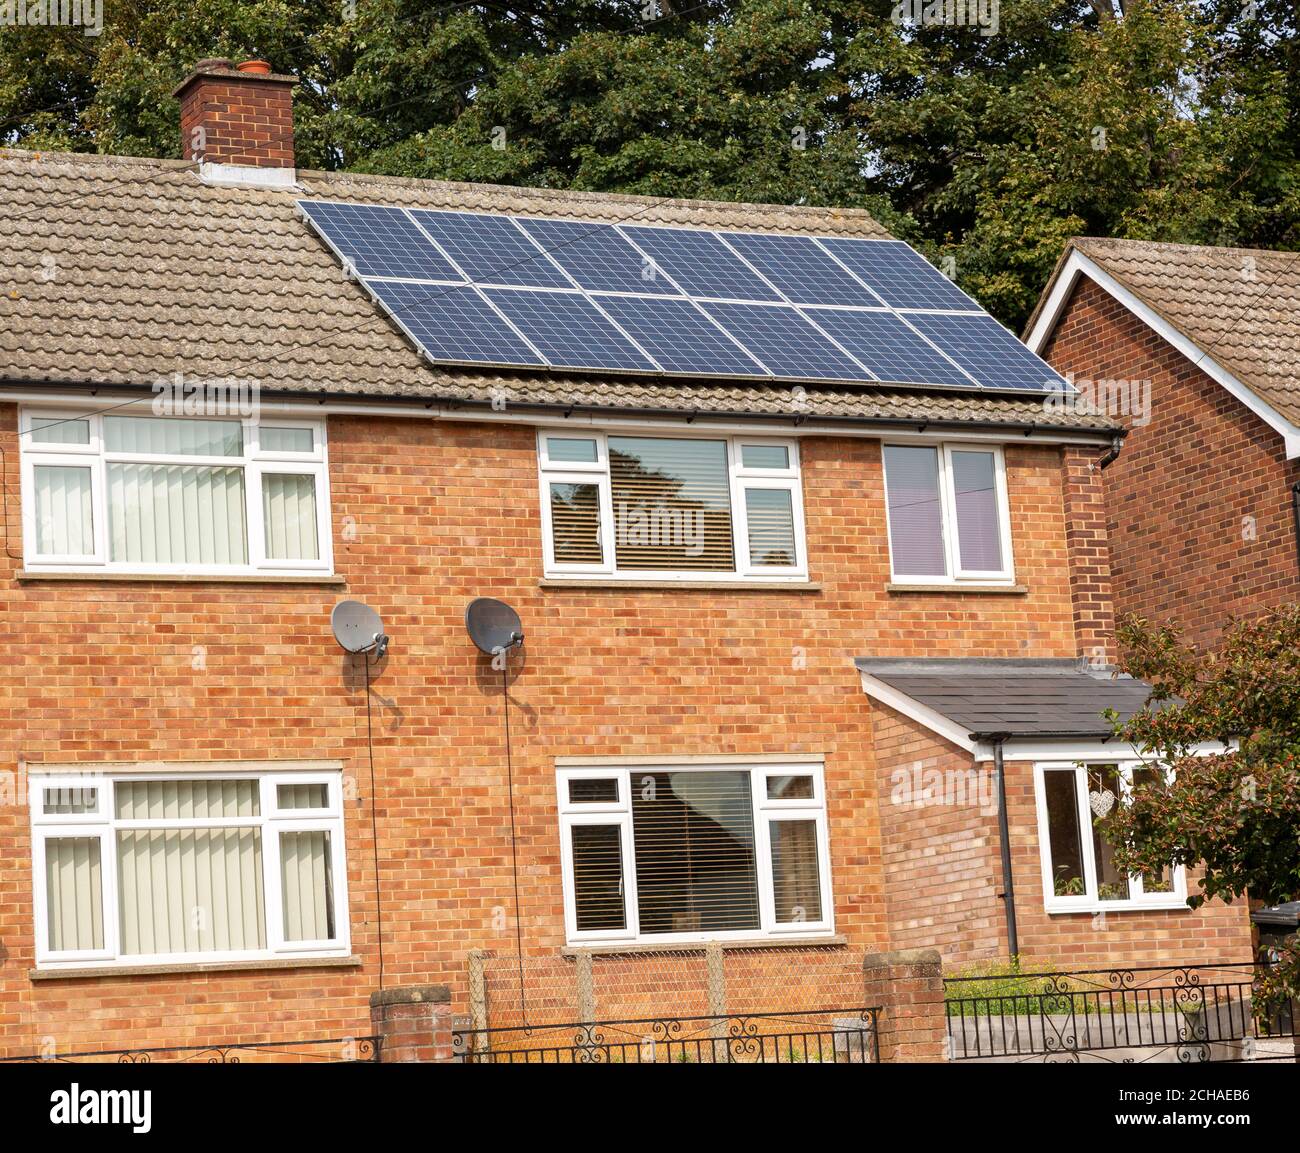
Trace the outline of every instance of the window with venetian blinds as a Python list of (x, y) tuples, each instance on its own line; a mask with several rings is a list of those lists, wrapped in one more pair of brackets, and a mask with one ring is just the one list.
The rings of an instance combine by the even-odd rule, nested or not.
[(787, 579), (806, 575), (797, 447), (793, 442), (753, 442), (737, 438), (540, 434), (539, 451), (547, 571), (551, 576), (582, 573), (640, 577)]
[(42, 779), (33, 784), (33, 828), (43, 917), (37, 916), (41, 958), (56, 963), (109, 960), (138, 961), (257, 957), (346, 950), (341, 889), (343, 862), (339, 780), (268, 774), (251, 777), (99, 779), (93, 788)]
[(569, 935), (573, 941), (733, 939), (829, 930), (832, 922), (826, 866), (827, 845), (820, 765), (773, 769), (769, 766), (560, 770), (559, 784)]

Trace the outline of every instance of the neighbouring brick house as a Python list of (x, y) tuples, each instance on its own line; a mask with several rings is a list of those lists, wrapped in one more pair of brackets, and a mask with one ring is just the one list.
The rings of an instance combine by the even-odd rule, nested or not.
[[(487, 984), (507, 1008), (515, 968), (534, 988), (533, 1021), (707, 1010), (677, 979), (725, 953), (727, 993), (814, 985), (810, 973), (861, 987), (865, 953), (934, 947), (953, 963), (1006, 956), (1008, 935), (993, 757), (1005, 759), (1007, 842), (1023, 956), (1035, 965), (1195, 963), (1249, 958), (1244, 909), (1185, 909), (1181, 874), (1138, 885), (1116, 877), (1086, 815), (1095, 794), (1120, 804), (1134, 767), (1072, 696), (1132, 708), (1140, 688), (1105, 675), (1112, 620), (1097, 458), (1111, 449), (1114, 425), (997, 388), (776, 383), (437, 365), (422, 357), (301, 217), (296, 203), (391, 206), (388, 257), (416, 259), (405, 210), (422, 210), (844, 238), (887, 238), (862, 211), (672, 201), (297, 171), (291, 160), (289, 79), (205, 61), (184, 86), (186, 161), (0, 153), (6, 291), (0, 299), (0, 417), (6, 544), (0, 567), (2, 761), (9, 791), (0, 813), (0, 1050), (7, 1054), (368, 1034), (368, 999), (377, 989), (445, 983), (457, 1014), (481, 1012)], [(699, 551), (626, 534), (596, 510), (647, 487), (675, 511), (701, 505)], [(257, 381), (255, 413), (159, 412), (155, 381)], [(465, 635), (465, 605), (487, 594), (519, 610), (526, 641), (500, 670)], [(345, 597), (379, 609), (391, 642), (383, 657), (345, 655), (330, 634), (330, 610)], [(611, 989), (597, 1005), (564, 991), (596, 955)], [(1044, 727), (1020, 694), (1047, 688), (1057, 722)]]
[(1104, 483), (1116, 610), (1180, 624), (1197, 643), (1212, 643), (1227, 619), (1294, 602), (1300, 589), (1296, 518), (1300, 447), (1300, 346), (1296, 318), (1300, 297), (1300, 261), (1295, 253), (1086, 238), (1069, 243), (1025, 331), (1028, 345), (1118, 416), (1129, 430), (1122, 453), (1106, 470)]

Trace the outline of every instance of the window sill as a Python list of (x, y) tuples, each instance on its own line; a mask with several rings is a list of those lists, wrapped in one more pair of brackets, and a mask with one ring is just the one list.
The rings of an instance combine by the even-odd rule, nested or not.
[(924, 593), (962, 594), (971, 593), (1013, 595), (1026, 595), (1029, 591), (1028, 586), (971, 582), (969, 583), (925, 584), (890, 583), (885, 586), (887, 592), (891, 594)]
[(273, 958), (247, 961), (200, 962), (148, 965), (127, 965), (107, 967), (87, 967), (60, 969), (29, 969), (28, 976), (31, 981), (71, 979), (95, 979), (109, 977), (123, 977), (216, 973), (223, 972), (296, 969), (309, 968), (358, 968), (364, 963), (358, 955), (342, 957)]
[(81, 571), (51, 572), (24, 570), (15, 572), (15, 579), (23, 583), (53, 581), (100, 582), (239, 584), (282, 584), (336, 587), (346, 587), (346, 578), (336, 575), (308, 574), (207, 574), (92, 572)]
[(1184, 898), (1175, 901), (1146, 904), (1135, 904), (1106, 902), (1068, 908), (1054, 907), (1046, 907), (1045, 910), (1049, 916), (1079, 915), (1093, 917), (1100, 913), (1109, 914), (1121, 914), (1163, 912), (1192, 913), (1197, 912), (1188, 906)]
[(750, 581), (660, 580), (597, 578), (574, 578), (544, 578), (538, 582), (540, 588), (572, 588), (651, 591), (708, 591), (786, 593), (815, 593), (823, 591), (820, 582), (805, 581), (773, 582)]
[(655, 953), (699, 954), (716, 945), (725, 952), (735, 950), (817, 948), (846, 946), (849, 942), (842, 934), (799, 938), (761, 938), (707, 942), (681, 942), (660, 944), (643, 942), (615, 943), (594, 943), (589, 945), (565, 946), (560, 951), (560, 956), (571, 957), (587, 954), (598, 955), (619, 955)]

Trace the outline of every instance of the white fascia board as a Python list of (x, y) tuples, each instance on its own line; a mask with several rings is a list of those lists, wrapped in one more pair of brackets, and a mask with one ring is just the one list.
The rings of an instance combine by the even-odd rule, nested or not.
[[(928, 422), (919, 420), (900, 426), (864, 422), (860, 425), (820, 422), (813, 418), (795, 426), (791, 420), (740, 419), (704, 416), (687, 412), (646, 415), (610, 412), (517, 412), (479, 408), (446, 408), (433, 401), (400, 405), (380, 400), (314, 400), (278, 398), (259, 400), (259, 412), (301, 416), (346, 415), (381, 416), (469, 423), (493, 423), (558, 428), (660, 430), (683, 427), (689, 431), (745, 436), (777, 436), (792, 440), (815, 436), (930, 444), (951, 441), (976, 441), (996, 444), (1103, 445), (1110, 443), (1110, 436), (1064, 429), (1057, 432), (1046, 426), (1030, 435), (1014, 428), (1004, 431), (963, 428), (959, 423), (917, 432)], [(109, 398), (87, 387), (0, 387), (0, 403), (40, 404), (44, 407), (82, 408), (87, 414), (111, 409), (126, 411), (128, 402)], [(152, 394), (142, 395), (135, 405), (145, 409), (152, 403)]]
[[(1007, 762), (1048, 761), (1061, 762), (1114, 760), (1119, 761), (1152, 761), (1156, 759), (1152, 753), (1117, 739), (1111, 740), (1093, 739), (1089, 740), (1017, 738), (1004, 741), (1003, 756)], [(1217, 742), (1206, 742), (1193, 747), (1189, 752), (1194, 756), (1217, 755), (1229, 751), (1228, 747)], [(981, 741), (974, 749), (974, 759), (978, 762), (988, 762), (994, 759), (993, 744)]]
[(969, 732), (938, 712), (859, 669), (864, 692), (870, 697), (920, 724), (945, 740), (968, 752), (975, 752), (977, 747)]
[(1080, 275), (1087, 276), (1184, 356), (1223, 387), (1241, 403), (1283, 438), (1287, 460), (1300, 458), (1300, 429), (1281, 414), (1181, 332), (1160, 316), (1081, 251), (1075, 248), (1061, 270), (1026, 342), (1031, 351), (1041, 356)]

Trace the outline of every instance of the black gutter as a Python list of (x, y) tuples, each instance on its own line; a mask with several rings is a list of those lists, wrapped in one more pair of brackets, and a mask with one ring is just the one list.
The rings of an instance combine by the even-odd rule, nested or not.
[[(577, 412), (599, 415), (628, 415), (678, 419), (688, 423), (698, 418), (778, 423), (789, 422), (794, 428), (810, 422), (839, 423), (860, 426), (924, 430), (928, 427), (1023, 432), (1026, 436), (1060, 434), (1121, 438), (1127, 432), (1110, 427), (1061, 425), (1041, 422), (973, 420), (952, 418), (822, 415), (810, 413), (760, 413), (749, 410), (709, 410), (587, 404), (520, 402), (509, 406), (514, 412), (539, 414), (560, 413), (567, 416)], [(324, 404), (331, 402), (385, 404), (429, 408), (440, 405), (450, 409), (479, 409), (500, 413), (491, 402), (436, 395), (415, 397), (400, 395), (317, 392), (285, 389), (263, 389), (264, 396)], [(48, 380), (16, 381), (0, 381), (0, 394), (6, 389), (88, 389), (93, 396), (103, 392), (132, 392), (151, 391), (151, 386), (140, 385), (75, 383)], [(960, 393), (970, 398), (985, 399), (977, 394)], [(727, 380), (727, 384), (764, 382), (743, 382)]]

